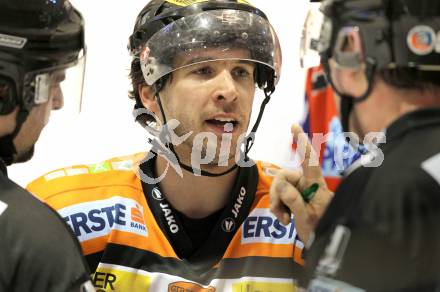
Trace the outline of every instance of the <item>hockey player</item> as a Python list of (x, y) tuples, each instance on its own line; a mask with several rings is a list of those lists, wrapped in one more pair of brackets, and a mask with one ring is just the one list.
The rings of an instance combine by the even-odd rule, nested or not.
[[(82, 68), (85, 47), (83, 20), (80, 13), (72, 7), (68, 1), (53, 1), (31, 0), (21, 1), (0, 0), (0, 7), (0, 239), (0, 291), (94, 291), (86, 264), (82, 256), (79, 244), (69, 228), (58, 214), (13, 182), (7, 178), (6, 166), (13, 163), (26, 161), (31, 158), (34, 145), (48, 120), (51, 110), (62, 108), (63, 102), (63, 92), (61, 86), (70, 80), (74, 75), (65, 76), (76, 68)], [(80, 74), (78, 80), (82, 81), (83, 71), (79, 69)]]
[[(131, 96), (136, 102), (135, 116), (140, 124), (151, 133), (152, 150), (147, 153), (111, 160), (91, 166), (81, 165), (52, 172), (32, 183), (28, 188), (57, 210), (70, 225), (80, 240), (92, 271), (95, 287), (106, 290), (141, 291), (265, 291), (295, 291), (296, 283), (291, 277), (297, 277), (302, 263), (301, 255), (302, 243), (298, 240), (293, 222), (283, 226), (269, 211), (269, 199), (268, 194), (273, 168), (260, 162), (255, 163), (247, 155), (264, 108), (274, 90), (280, 74), (281, 54), (277, 37), (265, 14), (257, 8), (242, 0), (226, 1), (199, 1), (153, 0), (139, 13), (129, 45), (133, 58), (131, 69), (133, 89)], [(265, 99), (251, 132), (247, 133), (256, 86), (263, 90)]]
[[(302, 285), (313, 291), (434, 291), (439, 289), (440, 235), (438, 224), (440, 217), (440, 53), (438, 46), (440, 26), (440, 3), (431, 1), (345, 0), (334, 0), (322, 2), (322, 13), (320, 36), (312, 42), (321, 55), (327, 76), (339, 98), (340, 112), (344, 130), (357, 132), (361, 141), (366, 137), (374, 137), (382, 142), (379, 148), (370, 149), (370, 153), (353, 165), (332, 199), (332, 194), (325, 187), (319, 167), (310, 166), (310, 158), (314, 156), (313, 151), (306, 151), (302, 172), (280, 172), (273, 184), (271, 193), (272, 209), (280, 219), (290, 214), (283, 209), (286, 205), (294, 215), (300, 237), (308, 242), (307, 261), (307, 273)], [(304, 200), (300, 193), (314, 183), (314, 192), (306, 192)], [(302, 130), (294, 126), (293, 131), (297, 139)], [(320, 218), (330, 200), (330, 204), (321, 219)]]

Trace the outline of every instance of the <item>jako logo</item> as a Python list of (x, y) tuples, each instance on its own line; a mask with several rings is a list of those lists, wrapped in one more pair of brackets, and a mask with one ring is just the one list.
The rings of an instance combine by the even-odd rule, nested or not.
[(235, 228), (235, 220), (229, 217), (227, 218), (225, 218), (222, 222), (222, 229), (226, 232), (230, 232), (234, 230)]
[(153, 198), (159, 201), (160, 201), (164, 199), (160, 191), (156, 186), (152, 191), (152, 194)]
[(239, 195), (236, 201), (236, 202), (233, 207), (232, 212), (234, 216), (234, 218), (237, 218), (243, 202), (243, 200), (246, 194), (246, 189), (243, 187), (241, 187)]
[(174, 234), (178, 232), (179, 230), (179, 228), (174, 217), (174, 215), (172, 215), (172, 212), (169, 205), (165, 203), (160, 203), (160, 206), (162, 210), (164, 216), (166, 220), (170, 231)]
[(242, 233), (242, 238), (241, 242), (245, 244), (248, 243), (262, 243), (289, 244), (295, 241), (297, 234), (293, 219), (289, 225), (285, 226), (279, 222), (273, 214), (267, 209), (254, 209), (243, 224)]
[(82, 241), (93, 239), (110, 233), (112, 229), (115, 229), (140, 235), (147, 236), (148, 232), (143, 217), (143, 211), (137, 202), (131, 199), (120, 197), (113, 197), (109, 199), (89, 202), (74, 205), (59, 210), (59, 212), (64, 219), (71, 227), (76, 236)]

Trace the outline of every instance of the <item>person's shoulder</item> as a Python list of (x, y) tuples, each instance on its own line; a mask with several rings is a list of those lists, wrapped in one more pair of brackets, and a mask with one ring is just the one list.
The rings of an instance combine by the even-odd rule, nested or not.
[(70, 231), (67, 226), (61, 218), (55, 211), (32, 195), (32, 194), (19, 186), (12, 183), (10, 188), (1, 194), (0, 199), (4, 206), (0, 219), (1, 227), (4, 238), (13, 244), (15, 241), (24, 248), (28, 247), (37, 250), (41, 250), (46, 249), (50, 252), (48, 247), (57, 242), (57, 245), (74, 247), (75, 242)]
[[(1, 222), (11, 226), (16, 230), (26, 230), (31, 232), (23, 232), (24, 235), (30, 235), (39, 233), (41, 235), (50, 228), (65, 229), (66, 226), (58, 215), (49, 207), (35, 197), (31, 193), (10, 181), (7, 189), (2, 189), (0, 200), (3, 204), (2, 213), (0, 218)], [(2, 188), (6, 185), (3, 183)]]
[[(390, 168), (395, 168), (401, 166), (406, 168), (411, 167), (420, 167), (423, 162), (439, 154), (440, 154), (440, 134), (440, 125), (435, 124), (431, 126), (420, 126), (417, 128), (406, 132), (398, 138), (386, 142), (383, 147), (385, 156), (384, 165)], [(429, 123), (429, 121), (422, 120), (420, 123)], [(413, 121), (414, 125), (418, 122)]]
[(408, 159), (402, 158), (399, 160), (385, 158), (383, 165), (373, 172), (370, 178), (360, 201), (365, 218), (372, 223), (381, 224), (388, 230), (394, 226), (401, 224), (408, 226), (421, 223), (429, 212), (438, 213), (438, 209), (440, 205), (440, 153), (430, 156), (425, 153), (415, 159)]
[(0, 228), (2, 236), (0, 238), (0, 247), (8, 252), (4, 255), (2, 262), (8, 264), (20, 281), (20, 290), (29, 290), (28, 284), (24, 281), (32, 280), (35, 289), (45, 291), (56, 282), (58, 287), (64, 287), (63, 290), (78, 286), (88, 280), (88, 272), (78, 243), (70, 230), (61, 217), (53, 210), (25, 190), (11, 182), (8, 189), (0, 194), (0, 200), (3, 206), (0, 216)]
[(27, 189), (33, 194), (44, 201), (49, 198), (58, 194), (82, 189), (101, 187), (108, 185), (120, 185), (135, 184), (139, 180), (137, 176), (138, 166), (146, 154), (144, 153), (136, 153), (131, 155), (112, 158), (98, 163), (77, 165), (61, 168), (47, 173), (28, 184)]
[(420, 192), (429, 193), (433, 190), (437, 190), (440, 185), (440, 141), (430, 141), (423, 139), (418, 139), (425, 135), (419, 136), (419, 132), (412, 135), (408, 135), (394, 146), (391, 151), (384, 151), (384, 158), (382, 164), (367, 171), (371, 171), (371, 176), (368, 183), (368, 189), (375, 189), (375, 193), (382, 197), (382, 192), (386, 192), (390, 198), (394, 196), (413, 195)]
[[(32, 212), (40, 213), (41, 211), (44, 215), (48, 211), (46, 206), (29, 192), (11, 180), (7, 177), (0, 175), (0, 201), (2, 204), (2, 213), (4, 213), (2, 217), (3, 221), (6, 216), (10, 220), (23, 220), (27, 218), (29, 214), (32, 214)], [(29, 223), (33, 223), (32, 221)]]
[(256, 161), (256, 165), (258, 172), (258, 190), (260, 191), (264, 191), (268, 193), (274, 177), (278, 171), (278, 170), (282, 169), (280, 167), (272, 163), (261, 161)]

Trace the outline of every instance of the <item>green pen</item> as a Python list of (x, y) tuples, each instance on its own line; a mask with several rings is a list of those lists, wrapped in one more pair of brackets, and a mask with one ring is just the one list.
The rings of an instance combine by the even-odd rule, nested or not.
[(307, 203), (308, 203), (312, 200), (319, 188), (319, 184), (317, 183), (313, 183), (312, 185), (308, 187), (303, 191), (301, 195), (302, 195), (303, 200)]

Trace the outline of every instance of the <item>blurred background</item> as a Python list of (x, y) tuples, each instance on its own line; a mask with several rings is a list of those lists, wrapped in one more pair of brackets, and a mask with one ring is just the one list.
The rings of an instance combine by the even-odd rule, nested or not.
[[(23, 186), (34, 179), (52, 170), (70, 165), (95, 163), (114, 157), (126, 155), (148, 149), (147, 136), (145, 130), (135, 123), (132, 117), (133, 102), (129, 100), (127, 94), (130, 88), (128, 79), (130, 59), (127, 49), (127, 41), (132, 31), (136, 16), (145, 5), (147, 0), (112, 1), (94, 0), (71, 0), (74, 6), (80, 10), (84, 16), (86, 28), (87, 60), (81, 113), (76, 115), (64, 110), (52, 112), (50, 123), (44, 130), (36, 146), (34, 158), (25, 164), (16, 164), (9, 168), (10, 177)], [(307, 0), (294, 1), (282, 0), (265, 1), (261, 0), (252, 0), (252, 4), (263, 10), (268, 16), (278, 35), (282, 47), (283, 61), (281, 78), (270, 102), (267, 107), (256, 135), (256, 142), (250, 155), (254, 159), (267, 161), (283, 166), (288, 165), (291, 158), (291, 142), (290, 125), (301, 120), (303, 115), (305, 70), (301, 69), (299, 63), (299, 46), (303, 23), (309, 5)], [(253, 118), (258, 114), (260, 102), (254, 102)], [(256, 101), (261, 101), (263, 93), (258, 91)]]

